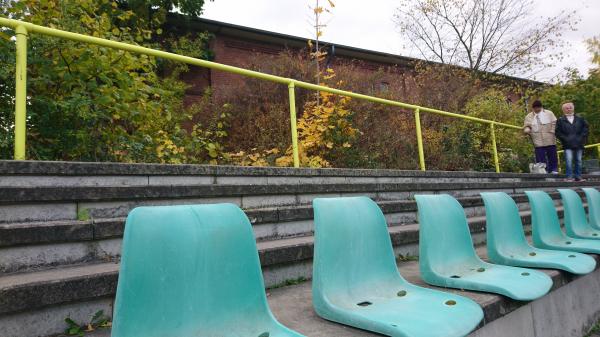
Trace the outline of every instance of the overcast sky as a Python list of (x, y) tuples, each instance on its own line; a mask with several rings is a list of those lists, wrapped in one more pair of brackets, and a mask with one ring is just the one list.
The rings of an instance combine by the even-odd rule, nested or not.
[[(324, 30), (323, 40), (329, 42), (367, 49), (415, 57), (420, 55), (403, 41), (393, 21), (393, 14), (398, 4), (398, 0), (373, 0), (369, 1), (349, 0), (334, 0), (336, 5), (332, 15), (327, 16), (328, 25)], [(308, 38), (313, 36), (311, 25), (311, 13), (308, 6), (315, 1), (306, 0), (216, 0), (212, 2), (206, 2), (203, 17), (215, 20)], [(534, 0), (536, 16), (549, 16), (558, 14), (562, 10), (577, 10), (581, 20), (577, 31), (565, 33), (565, 38), (571, 41), (571, 46), (566, 55), (564, 62), (552, 68), (546, 69), (535, 75), (535, 79), (543, 81), (555, 81), (557, 77), (564, 73), (564, 67), (576, 67), (585, 74), (591, 65), (590, 56), (586, 48), (584, 40), (595, 35), (600, 35), (600, 0)], [(530, 74), (519, 74), (523, 77)]]

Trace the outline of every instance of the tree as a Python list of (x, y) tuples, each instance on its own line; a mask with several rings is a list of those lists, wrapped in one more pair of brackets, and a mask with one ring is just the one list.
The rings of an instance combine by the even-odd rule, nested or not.
[[(220, 149), (216, 140), (223, 136), (223, 124), (213, 129), (192, 125), (188, 131), (181, 124), (190, 121), (196, 108), (183, 106), (183, 99), (186, 85), (176, 77), (187, 68), (147, 56), (33, 34), (29, 38), (28, 63), (27, 141), (28, 159), (57, 160), (168, 162), (195, 162), (213, 159), (219, 156)], [(164, 47), (177, 53), (183, 48), (188, 55), (194, 57), (207, 57), (205, 46), (208, 34), (181, 38), (158, 42), (161, 31), (129, 9), (122, 9), (117, 2), (109, 0), (21, 0), (10, 1), (0, 11), (0, 15), (65, 30), (129, 43)], [(14, 43), (11, 38), (15, 31), (3, 30), (0, 39), (0, 132), (0, 157), (11, 158), (14, 114)], [(164, 72), (172, 76), (161, 77)]]
[[(319, 0), (315, 0), (315, 4), (314, 7), (309, 6), (314, 15), (314, 20), (311, 24), (315, 31), (315, 50), (316, 51), (312, 52), (312, 43), (309, 39), (309, 46), (311, 50), (311, 57), (315, 60), (316, 70), (316, 83), (320, 84), (321, 69), (320, 68), (320, 62), (328, 53), (321, 51), (320, 44), (319, 46), (320, 39), (323, 34), (323, 29), (328, 25), (323, 22), (323, 13), (331, 13), (331, 9), (335, 8), (335, 4), (330, 0), (327, 0), (329, 7), (322, 5)], [(318, 97), (317, 100), (318, 103)]]
[(196, 17), (200, 16), (203, 11), (203, 7), (206, 1), (204, 0), (116, 0), (116, 2), (121, 8), (133, 10), (137, 16), (146, 19), (150, 19), (158, 17), (161, 21), (164, 20), (165, 14), (176, 10), (187, 16)]
[(480, 71), (505, 74), (518, 74), (522, 77), (525, 72), (532, 76), (540, 69), (563, 57), (560, 48), (567, 44), (560, 37), (565, 30), (573, 30), (577, 22), (574, 12), (561, 11), (557, 16), (538, 19), (533, 14), (532, 0), (402, 0), (401, 6), (396, 11), (394, 19), (402, 34), (424, 59), (449, 64), (453, 64)]
[(588, 49), (592, 54), (592, 60), (596, 67), (590, 70), (590, 74), (586, 77), (582, 75), (576, 70), (571, 70), (567, 80), (564, 82), (546, 88), (540, 95), (542, 100), (546, 106), (557, 114), (562, 114), (561, 106), (564, 101), (572, 101), (575, 105), (576, 112), (584, 116), (591, 125), (588, 143), (595, 143), (600, 141), (600, 129), (592, 126), (600, 125), (600, 36), (587, 40), (588, 45)]

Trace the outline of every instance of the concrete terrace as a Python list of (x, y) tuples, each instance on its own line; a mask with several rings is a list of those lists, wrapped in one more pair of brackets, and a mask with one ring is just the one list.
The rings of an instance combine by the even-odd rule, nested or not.
[[(402, 275), (410, 281), (421, 285), (417, 263), (419, 226), (416, 220), (416, 205), (412, 196), (419, 193), (448, 193), (456, 197), (465, 209), (473, 238), (481, 256), (485, 256), (485, 213), (479, 191), (506, 191), (516, 200), (527, 231), (530, 220), (529, 206), (523, 190), (542, 189), (549, 192), (562, 216), (562, 208), (556, 188), (599, 187), (600, 176), (589, 176), (587, 182), (567, 183), (559, 176), (502, 173), (377, 170), (261, 168), (220, 166), (0, 161), (0, 337), (54, 336), (64, 331), (64, 317), (70, 317), (77, 322), (85, 323), (99, 310), (111, 314), (118, 275), (121, 240), (126, 214), (135, 206), (150, 205), (231, 202), (242, 207), (252, 223), (270, 304), (274, 313), (283, 324), (309, 336), (369, 336), (373, 334), (325, 321), (315, 316), (310, 299), (310, 280), (312, 272), (313, 232), (311, 201), (316, 197), (367, 195), (379, 204), (385, 214)], [(485, 310), (485, 320), (473, 336), (522, 336), (524, 330), (536, 337), (564, 336), (564, 329), (569, 328), (569, 336), (580, 336), (591, 327), (600, 315), (596, 297), (587, 295), (599, 292), (600, 280), (596, 271), (580, 278), (559, 271), (546, 271), (554, 280), (554, 290), (543, 298), (530, 303), (516, 302), (501, 296), (483, 293), (461, 292), (477, 301)], [(107, 331), (99, 331), (91, 335), (107, 335)]]

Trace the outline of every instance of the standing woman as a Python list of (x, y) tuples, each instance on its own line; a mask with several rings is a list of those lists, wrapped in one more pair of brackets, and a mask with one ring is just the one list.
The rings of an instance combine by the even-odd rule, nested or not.
[[(581, 176), (583, 149), (587, 141), (588, 131), (588, 124), (583, 118), (575, 114), (575, 108), (573, 102), (565, 102), (562, 106), (562, 110), (564, 115), (559, 118), (556, 127), (556, 135), (562, 143), (565, 155), (567, 181), (584, 181)], [(573, 157), (575, 157), (575, 168), (574, 173), (572, 167)]]
[(541, 101), (537, 100), (532, 103), (532, 111), (526, 116), (524, 122), (523, 132), (527, 134), (531, 137), (535, 150), (535, 157), (536, 163), (546, 163), (546, 173), (558, 174), (558, 163), (555, 132), (556, 124), (557, 119), (552, 111), (544, 109)]

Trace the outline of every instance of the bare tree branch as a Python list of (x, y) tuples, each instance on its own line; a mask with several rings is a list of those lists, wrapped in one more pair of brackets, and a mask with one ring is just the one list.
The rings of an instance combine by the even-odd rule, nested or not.
[(561, 12), (555, 16), (543, 18), (535, 17), (533, 13), (532, 0), (400, 0), (400, 5), (395, 12), (394, 19), (402, 34), (421, 54), (424, 59), (453, 64), (480, 71), (517, 75), (525, 73), (536, 73), (535, 69), (543, 69), (562, 56), (561, 48), (569, 44), (562, 37), (563, 32), (573, 30), (579, 21), (575, 16), (576, 12)]

